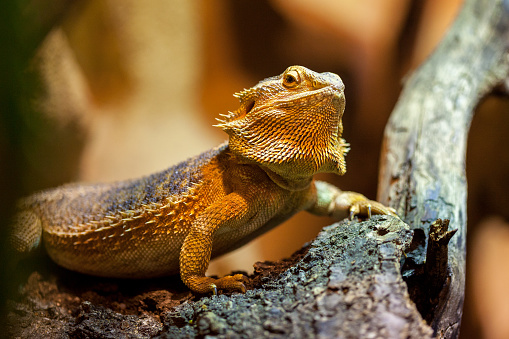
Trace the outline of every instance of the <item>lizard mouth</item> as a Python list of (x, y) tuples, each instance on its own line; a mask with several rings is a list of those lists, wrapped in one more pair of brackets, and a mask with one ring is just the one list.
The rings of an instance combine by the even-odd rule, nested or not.
[[(300, 93), (296, 93), (285, 98), (280, 99), (277, 103), (273, 103), (259, 106), (258, 109), (262, 110), (269, 107), (280, 108), (284, 108), (300, 106), (316, 106), (320, 103), (324, 101), (330, 100), (334, 100), (338, 99), (338, 103), (343, 102), (343, 105), (338, 106), (338, 112), (341, 118), (342, 113), (344, 109), (344, 95), (343, 91), (331, 86), (320, 88), (312, 91), (308, 91)], [(249, 102), (247, 107), (252, 109), (254, 106), (254, 100), (251, 107)], [(246, 113), (250, 112), (246, 110)]]

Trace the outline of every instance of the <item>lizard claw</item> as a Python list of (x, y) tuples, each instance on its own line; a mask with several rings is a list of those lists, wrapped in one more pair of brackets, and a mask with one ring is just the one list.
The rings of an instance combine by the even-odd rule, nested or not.
[(214, 295), (217, 295), (218, 293), (217, 286), (214, 284), (212, 284), (209, 286), (212, 291), (213, 296)]
[(245, 294), (247, 290), (244, 284), (242, 283), (240, 283), (240, 292), (244, 294)]
[(216, 280), (215, 283), (219, 289), (238, 291), (242, 293), (246, 293), (246, 288), (243, 282), (244, 278), (245, 277), (241, 274), (235, 274), (237, 275), (229, 276), (225, 276), (221, 278)]
[(398, 217), (395, 210), (380, 203), (379, 202), (367, 199), (364, 195), (354, 192), (350, 192), (342, 192), (336, 196), (335, 207), (337, 214), (333, 211), (332, 216), (338, 219), (345, 217), (345, 211), (346, 211), (350, 220), (353, 220), (355, 216), (361, 216), (369, 218), (374, 214), (385, 215), (390, 215)]
[(352, 220), (354, 216), (359, 215), (365, 215), (369, 219), (373, 214), (390, 215), (397, 216), (396, 212), (393, 208), (387, 207), (382, 204), (378, 202), (366, 199), (364, 200), (358, 201), (352, 204), (349, 211), (350, 220)]
[(357, 215), (364, 214), (362, 215), (367, 215), (367, 219), (371, 218), (372, 211), (371, 202), (370, 200), (362, 200), (364, 201), (359, 201), (355, 203), (350, 207), (349, 214), (349, 219), (352, 220)]
[(213, 295), (217, 295), (219, 290), (238, 291), (242, 293), (246, 293), (246, 288), (243, 282), (245, 276), (241, 274), (237, 274), (233, 276), (225, 276), (221, 278), (217, 279), (209, 277), (198, 277), (196, 276), (186, 280), (185, 282), (188, 287), (195, 292), (203, 294), (212, 293)]

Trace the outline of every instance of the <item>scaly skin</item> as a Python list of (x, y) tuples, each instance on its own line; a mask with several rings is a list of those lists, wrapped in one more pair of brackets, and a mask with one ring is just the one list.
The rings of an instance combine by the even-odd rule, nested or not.
[(265, 79), (252, 88), (236, 94), (241, 103), (239, 109), (226, 115), (219, 125), (229, 136), (229, 142), (162, 172), (140, 179), (106, 184), (84, 185), (69, 185), (36, 194), (21, 201), (13, 227), (10, 245), (19, 253), (28, 253), (43, 243), (50, 257), (61, 266), (80, 272), (98, 276), (128, 278), (145, 278), (180, 273), (181, 279), (191, 290), (201, 293), (216, 293), (218, 289), (245, 291), (241, 274), (215, 279), (205, 276), (210, 259), (240, 246), (277, 225), (301, 210), (338, 219), (359, 214), (395, 214), (393, 210), (354, 192), (344, 192), (329, 184), (312, 179), (315, 173), (330, 172), (342, 175), (346, 170), (344, 157), (349, 147), (342, 138), (342, 115), (345, 107), (344, 86), (339, 76), (331, 73), (316, 73), (301, 66), (292, 66), (279, 76)]

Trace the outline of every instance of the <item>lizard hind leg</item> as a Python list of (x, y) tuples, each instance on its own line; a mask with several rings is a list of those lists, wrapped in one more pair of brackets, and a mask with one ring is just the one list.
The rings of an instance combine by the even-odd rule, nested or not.
[(14, 217), (9, 230), (8, 241), (9, 248), (14, 252), (13, 254), (22, 258), (29, 254), (40, 246), (42, 234), (42, 223), (40, 218), (33, 212), (26, 210), (17, 213)]

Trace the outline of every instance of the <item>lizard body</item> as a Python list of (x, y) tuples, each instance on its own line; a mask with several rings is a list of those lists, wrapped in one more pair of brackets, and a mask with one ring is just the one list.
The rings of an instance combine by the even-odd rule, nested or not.
[(330, 172), (342, 175), (346, 170), (344, 157), (349, 147), (342, 138), (342, 116), (345, 104), (343, 83), (337, 74), (317, 73), (300, 66), (292, 66), (279, 76), (266, 79), (251, 88), (236, 94), (241, 103), (239, 109), (224, 116), (218, 126), (230, 135), (229, 142), (159, 173), (138, 179), (106, 184), (73, 184), (37, 193), (20, 201), (10, 240), (11, 246), (18, 252), (26, 254), (43, 243), (50, 257), (58, 264), (69, 269), (98, 276), (129, 278), (145, 278), (180, 273), (183, 282), (195, 292), (216, 292), (218, 288), (245, 291), (241, 274), (217, 279), (206, 277), (205, 273), (211, 258), (237, 248), (302, 210), (339, 219), (349, 215), (374, 213), (394, 214), (393, 210), (353, 192), (344, 192), (329, 184), (312, 179), (315, 173)]

